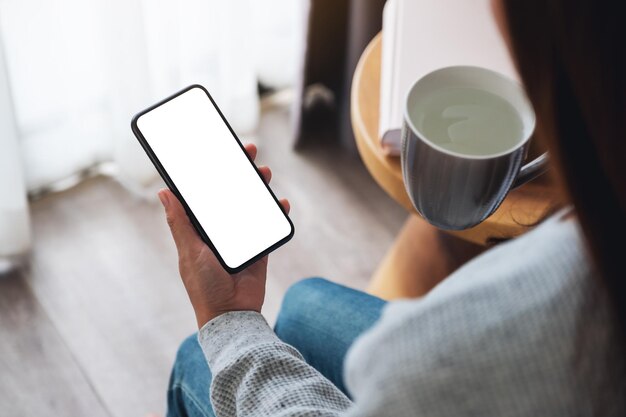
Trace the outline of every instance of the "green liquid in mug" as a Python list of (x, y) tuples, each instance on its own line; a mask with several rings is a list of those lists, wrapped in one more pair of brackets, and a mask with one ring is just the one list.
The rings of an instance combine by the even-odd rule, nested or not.
[(524, 132), (523, 123), (518, 113), (512, 105), (504, 99), (496, 95), (483, 90), (472, 88), (447, 88), (439, 90), (422, 100), (415, 106), (410, 115), (411, 119), (416, 122), (416, 127), (426, 139), (447, 150), (461, 154), (473, 156), (488, 156), (501, 153), (513, 149), (522, 141)]

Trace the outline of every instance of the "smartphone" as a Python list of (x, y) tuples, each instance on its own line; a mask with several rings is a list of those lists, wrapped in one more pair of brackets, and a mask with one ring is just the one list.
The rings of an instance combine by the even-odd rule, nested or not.
[(137, 114), (131, 121), (132, 131), (167, 185), (183, 205), (191, 222), (201, 238), (213, 251), (225, 270), (232, 274), (242, 270), (290, 240), (294, 234), (294, 226), (277, 199), (248, 155), (240, 141), (211, 96), (205, 88), (199, 85), (192, 85)]

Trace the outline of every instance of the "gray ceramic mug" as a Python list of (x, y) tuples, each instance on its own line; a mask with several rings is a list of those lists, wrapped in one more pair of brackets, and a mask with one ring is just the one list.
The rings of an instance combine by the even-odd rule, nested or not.
[[(547, 170), (548, 157), (547, 152), (523, 166), (528, 144), (535, 127), (535, 114), (521, 86), (516, 82), (496, 72), (484, 68), (465, 66), (454, 66), (440, 69), (430, 73), (418, 80), (409, 91), (406, 99), (402, 135), (402, 151), (401, 158), (403, 178), (409, 196), (416, 210), (430, 223), (439, 228), (449, 230), (460, 230), (472, 227), (482, 222), (497, 209), (510, 190), (524, 184)], [(472, 155), (451, 151), (433, 142), (417, 128), (420, 115), (413, 110), (420, 107), (420, 100), (426, 100), (440, 89), (457, 87), (483, 90), (507, 101), (517, 113), (522, 122), (522, 135), (509, 149), (494, 154)]]

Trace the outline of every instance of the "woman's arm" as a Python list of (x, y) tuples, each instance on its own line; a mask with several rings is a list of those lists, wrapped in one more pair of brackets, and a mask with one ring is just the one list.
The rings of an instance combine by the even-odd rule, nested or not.
[(213, 377), (211, 388), (211, 401), (217, 416), (298, 416), (302, 415), (333, 416), (342, 415), (351, 405), (350, 400), (328, 380), (305, 362), (296, 349), (280, 341), (260, 313), (251, 311), (236, 311), (223, 314), (203, 326), (199, 333), (199, 341), (209, 364)]
[[(294, 348), (280, 341), (262, 317), (260, 311), (264, 300), (267, 262), (267, 256), (240, 273), (230, 275), (224, 270), (209, 247), (200, 239), (177, 198), (168, 190), (163, 190), (158, 194), (165, 208), (167, 218), (178, 252), (180, 274), (195, 312), (199, 330), (199, 340), (209, 364), (213, 377), (211, 392), (212, 403), (218, 416), (283, 416), (309, 414), (322, 415), (336, 415), (350, 407), (349, 399), (329, 381), (307, 364)], [(266, 167), (259, 167), (265, 179), (268, 183), (272, 172)], [(251, 144), (245, 148), (253, 160), (256, 155), (256, 148)], [(290, 204), (283, 199), (282, 205), (288, 212)]]

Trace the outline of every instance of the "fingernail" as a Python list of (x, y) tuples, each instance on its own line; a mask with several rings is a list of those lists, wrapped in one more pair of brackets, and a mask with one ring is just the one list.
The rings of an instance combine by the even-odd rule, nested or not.
[(162, 204), (165, 208), (167, 208), (169, 204), (169, 202), (166, 190), (162, 190), (158, 192), (158, 196)]

